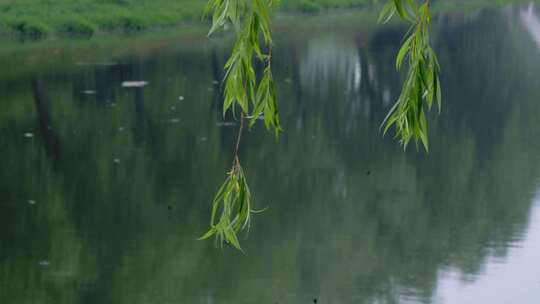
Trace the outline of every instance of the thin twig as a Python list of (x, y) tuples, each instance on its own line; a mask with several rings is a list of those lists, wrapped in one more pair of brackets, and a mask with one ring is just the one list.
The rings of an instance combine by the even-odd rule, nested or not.
[(238, 162), (238, 153), (242, 135), (243, 131), (244, 118), (244, 114), (243, 111), (242, 111), (240, 119), (240, 127), (239, 127), (237, 139), (235, 148), (234, 152), (233, 167), (233, 169)]

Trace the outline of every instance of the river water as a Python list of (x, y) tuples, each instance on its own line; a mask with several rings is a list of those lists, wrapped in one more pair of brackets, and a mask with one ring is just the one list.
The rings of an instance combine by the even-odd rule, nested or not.
[[(405, 153), (390, 135), (382, 137), (379, 126), (400, 91), (402, 76), (395, 71), (393, 60), (406, 28), (397, 23), (379, 27), (352, 14), (299, 18), (279, 17), (273, 59), (284, 133), (277, 139), (259, 123), (243, 137), (239, 155), (250, 184), (256, 209), (269, 208), (254, 216), (249, 235), (242, 237), (243, 254), (227, 246), (217, 249), (212, 242), (195, 240), (208, 228), (211, 200), (230, 166), (238, 125), (231, 116), (222, 117), (220, 76), (231, 42), (226, 36), (209, 40), (197, 32), (178, 36), (134, 38), (102, 44), (96, 42), (64, 43), (0, 53), (0, 260), (0, 303), (132, 303), (442, 303), (447, 304), (540, 303), (540, 69), (540, 7), (526, 4), (461, 12), (442, 12), (434, 17), (433, 42), (442, 66), (443, 105), (441, 114), (430, 114), (430, 154), (411, 146)], [(132, 87), (134, 81), (144, 81), (144, 87)]]

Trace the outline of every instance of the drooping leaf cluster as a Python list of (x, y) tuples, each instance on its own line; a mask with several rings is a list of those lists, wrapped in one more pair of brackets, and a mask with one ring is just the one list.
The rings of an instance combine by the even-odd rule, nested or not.
[(404, 41), (397, 55), (395, 68), (400, 69), (406, 59), (409, 69), (400, 95), (383, 122), (384, 134), (393, 126), (395, 127), (395, 136), (400, 142), (405, 150), (412, 138), (418, 146), (418, 142), (422, 143), (426, 151), (429, 151), (428, 136), (428, 127), (426, 112), (430, 110), (435, 101), (440, 111), (441, 105), (440, 67), (435, 53), (430, 44), (430, 37), (431, 19), (429, 7), (429, 0), (424, 1), (410, 0), (388, 0), (380, 13), (379, 21), (386, 22), (396, 14), (402, 19), (410, 23), (411, 25)]
[[(223, 111), (224, 115), (229, 109), (239, 106), (246, 117), (250, 118), (251, 127), (262, 114), (266, 128), (278, 135), (281, 130), (271, 65), (271, 54), (272, 40), (270, 28), (270, 12), (272, 5), (272, 0), (210, 0), (206, 9), (207, 14), (212, 14), (213, 23), (209, 35), (228, 23), (232, 24), (237, 33), (237, 39), (230, 57), (225, 65), (224, 90), (224, 99)], [(262, 77), (258, 78), (254, 66), (256, 59), (265, 65)]]
[(212, 205), (210, 228), (200, 239), (202, 240), (215, 236), (217, 242), (221, 244), (228, 243), (241, 251), (241, 247), (237, 235), (242, 230), (250, 226), (250, 215), (255, 212), (251, 208), (251, 193), (243, 170), (237, 158), (235, 158), (234, 165), (227, 178), (218, 191), (214, 198)]

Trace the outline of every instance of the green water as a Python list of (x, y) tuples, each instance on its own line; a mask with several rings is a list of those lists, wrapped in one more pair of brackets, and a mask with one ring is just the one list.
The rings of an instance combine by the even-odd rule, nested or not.
[[(431, 115), (429, 156), (412, 148), (404, 153), (391, 137), (382, 138), (378, 127), (400, 91), (400, 78), (392, 62), (405, 29), (397, 25), (382, 27), (350, 22), (351, 16), (312, 19), (302, 28), (281, 26), (273, 53), (284, 134), (277, 140), (259, 124), (244, 137), (239, 154), (252, 188), (256, 209), (269, 208), (254, 217), (249, 236), (241, 241), (245, 255), (229, 247), (217, 250), (211, 242), (195, 241), (208, 227), (211, 200), (231, 163), (237, 127), (231, 117), (222, 118), (219, 79), (230, 46), (227, 39), (207, 41), (203, 36), (122, 42), (122, 46), (105, 48), (91, 43), (1, 54), (0, 59), (0, 216), (0, 303), (93, 303), (235, 303), (532, 303), (540, 302), (540, 210), (535, 202), (540, 183), (540, 86), (540, 8), (524, 6), (437, 15), (434, 21), (434, 44), (442, 64), (443, 110), (440, 116)], [(123, 88), (123, 81), (148, 81), (144, 88)]]

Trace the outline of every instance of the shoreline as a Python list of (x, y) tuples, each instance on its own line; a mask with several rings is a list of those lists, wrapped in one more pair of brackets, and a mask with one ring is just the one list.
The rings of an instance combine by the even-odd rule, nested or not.
[[(124, 31), (120, 30), (106, 31), (97, 31), (90, 36), (70, 35), (58, 35), (54, 34), (43, 36), (38, 39), (18, 39), (11, 35), (7, 35), (0, 30), (0, 57), (18, 51), (64, 47), (85, 47), (97, 45), (107, 45), (123, 43), (128, 43), (157, 38), (191, 37), (198, 40), (207, 39), (206, 34), (210, 26), (209, 22), (201, 20), (199, 21), (182, 21), (169, 26), (149, 27), (135, 31)], [(293, 12), (281, 9), (275, 12), (273, 26), (278, 31), (306, 31), (315, 29), (324, 30), (324, 24), (333, 19), (337, 22), (345, 25), (356, 24), (376, 24), (378, 13), (378, 5), (367, 5), (351, 9), (338, 8), (329, 9), (316, 13), (309, 13)], [(512, 3), (518, 4), (532, 1), (524, 0), (505, 0), (503, 4), (494, 3), (490, 0), (478, 0), (473, 2), (461, 3), (443, 3), (434, 7), (435, 14), (446, 13), (465, 13), (485, 8)], [(214, 35), (212, 40), (227, 39), (231, 36), (229, 32), (221, 32)], [(394, 18), (391, 23), (398, 24), (402, 22)]]
[[(129, 36), (140, 35), (149, 32), (165, 31), (171, 29), (199, 27), (209, 26), (210, 22), (202, 17), (205, 4), (205, 0), (186, 0), (181, 2), (165, 0), (138, 0), (137, 4), (133, 4), (135, 0), (122, 0), (128, 4), (96, 3), (89, 0), (79, 0), (75, 2), (64, 0), (59, 0), (54, 5), (38, 0), (0, 0), (0, 39), (26, 43), (32, 43), (51, 39), (64, 40), (92, 40), (97, 37), (108, 36)], [(332, 14), (354, 13), (361, 11), (377, 11), (381, 5), (371, 0), (284, 0), (281, 5), (275, 9), (275, 15), (280, 16), (308, 17)], [(530, 2), (526, 0), (476, 0), (472, 1), (454, 0), (450, 2), (435, 3), (433, 8), (435, 12), (442, 11), (469, 10), (503, 4)], [(31, 5), (25, 1), (33, 1)]]

